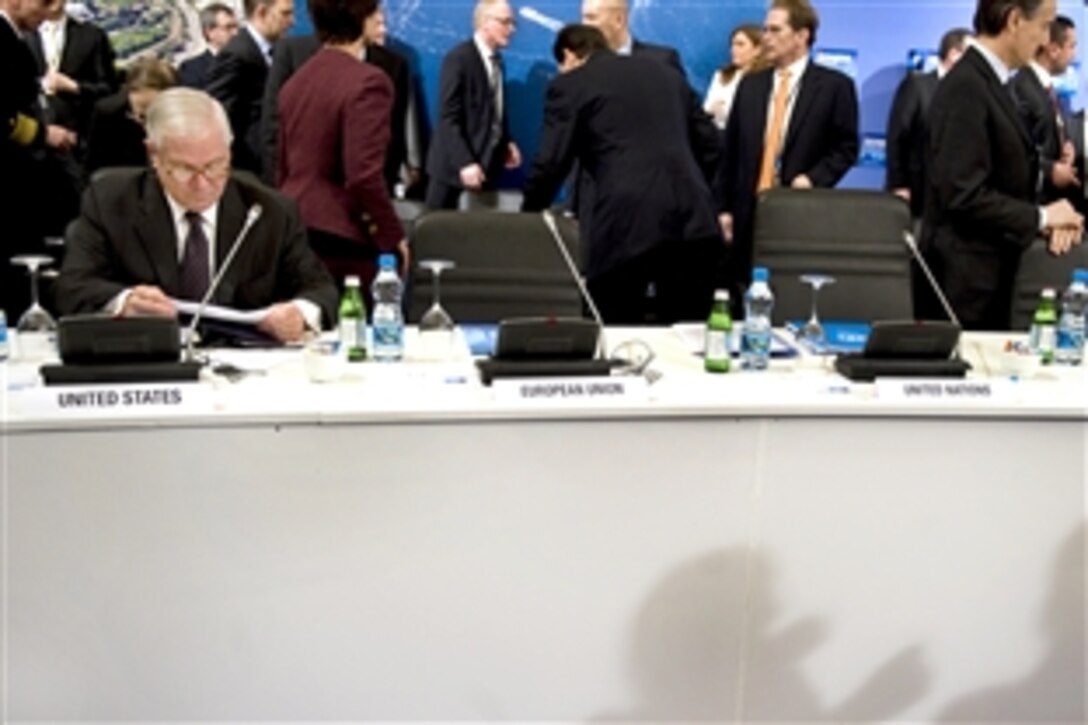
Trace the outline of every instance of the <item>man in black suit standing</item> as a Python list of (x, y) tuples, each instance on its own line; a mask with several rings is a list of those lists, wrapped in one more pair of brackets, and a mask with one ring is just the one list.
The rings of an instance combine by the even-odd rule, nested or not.
[(963, 55), (970, 32), (964, 28), (956, 28), (946, 32), (940, 39), (937, 67), (929, 72), (909, 71), (898, 86), (888, 118), (886, 136), (886, 177), (885, 188), (903, 199), (910, 205), (913, 219), (921, 219), (925, 186), (924, 163), (926, 147), (926, 121), (930, 104), (938, 83)]
[(1033, 59), (1012, 78), (1010, 84), (1022, 118), (1034, 140), (1039, 154), (1043, 180), (1040, 200), (1046, 202), (1061, 198), (1072, 198), (1079, 189), (1081, 183), (1076, 170), (1074, 146), (1068, 132), (1070, 120), (1062, 109), (1055, 86), (1055, 78), (1066, 71), (1076, 56), (1077, 38), (1074, 23), (1067, 17), (1057, 16), (1050, 25), (1047, 41), (1037, 50)]
[(43, 118), (38, 100), (41, 91), (34, 57), (20, 35), (36, 29), (59, 0), (0, 0), (0, 134), (0, 216), (3, 226), (0, 238), (0, 303), (11, 320), (16, 320), (29, 304), (29, 287), (23, 271), (11, 265), (8, 260), (13, 255), (27, 253), (43, 253), (40, 212), (41, 204), (36, 188), (26, 182), (35, 174), (37, 162), (33, 152), (44, 149), (70, 150), (75, 142), (75, 135), (70, 131)]
[(474, 38), (457, 45), (444, 57), (440, 73), (438, 118), (426, 161), (429, 182), (425, 204), (430, 209), (456, 209), (462, 191), (490, 191), (496, 189), (503, 170), (521, 166), (520, 150), (510, 137), (507, 120), (505, 76), (499, 51), (508, 45), (517, 25), (511, 5), (505, 0), (479, 0), (474, 11)]
[(260, 212), (211, 300), (219, 304), (242, 309), (268, 309), (257, 328), (283, 342), (299, 340), (307, 330), (329, 328), (335, 321), (337, 294), (332, 279), (310, 247), (295, 205), (280, 194), (231, 174), (230, 127), (222, 107), (204, 92), (180, 87), (162, 92), (147, 113), (148, 152), (154, 168), (107, 176), (89, 185), (82, 210), (67, 239), (68, 250), (58, 282), (58, 299), (62, 313), (105, 312), (116, 315), (176, 315), (175, 299), (200, 301), (254, 209)]
[(203, 52), (184, 61), (178, 67), (179, 82), (184, 86), (202, 90), (206, 89), (213, 60), (238, 31), (238, 22), (232, 9), (225, 4), (214, 2), (205, 6), (200, 10), (199, 17), (206, 48)]
[[(681, 77), (661, 63), (644, 57), (620, 57), (610, 50), (601, 31), (588, 25), (569, 25), (558, 34), (553, 51), (563, 73), (549, 84), (541, 143), (525, 186), (524, 211), (547, 209), (576, 159), (596, 188), (591, 229), (582, 228), (583, 268), (591, 294), (606, 322), (614, 324), (668, 323), (706, 318), (712, 303), (714, 261), (722, 246), (713, 199), (697, 159), (713, 156), (715, 150), (696, 147), (705, 137), (695, 130), (705, 115), (696, 96)], [(656, 294), (650, 298), (645, 292), (652, 285)]]
[[(886, 188), (909, 204), (917, 235), (924, 207), (925, 185), (925, 159), (927, 147), (927, 122), (930, 103), (939, 82), (962, 56), (970, 31), (963, 28), (956, 28), (945, 33), (940, 40), (937, 67), (929, 72), (908, 72), (898, 87), (888, 119), (886, 138)], [(923, 271), (916, 262), (912, 262), (912, 287), (915, 319), (942, 319), (945, 315), (942, 304), (936, 295)], [(927, 264), (936, 270), (937, 261), (932, 254), (925, 253)]]
[(684, 71), (680, 57), (676, 50), (671, 47), (642, 42), (632, 37), (629, 28), (629, 9), (627, 0), (583, 0), (581, 11), (583, 23), (598, 28), (604, 36), (609, 48), (619, 55), (641, 55), (658, 60), (675, 69), (683, 75)]
[(1055, 0), (978, 0), (974, 21), (977, 39), (938, 87), (931, 106), (929, 122), (930, 143), (927, 159), (928, 186), (923, 223), (924, 246), (934, 252), (940, 261), (943, 287), (955, 312), (966, 329), (1004, 330), (1009, 326), (1013, 286), (1022, 253), (1041, 232), (1049, 237), (1050, 252), (1061, 255), (1081, 240), (1083, 219), (1064, 198), (1041, 207), (1037, 202), (1041, 174), (1035, 142), (1022, 120), (1007, 84), (1011, 71), (1026, 65), (1045, 41), (1055, 14)]
[(116, 91), (115, 54), (106, 33), (94, 24), (82, 22), (67, 16), (64, 4), (59, 2), (36, 31), (26, 34), (25, 38), (38, 65), (43, 93), (44, 113), (49, 122), (57, 124), (74, 132), (78, 145), (71, 151), (44, 151), (38, 154), (37, 175), (33, 182), (51, 201), (50, 215), (43, 217), (43, 232), (50, 236), (62, 235), (68, 222), (78, 214), (80, 193), (82, 188), (84, 149), (93, 109), (96, 102)]
[(764, 54), (773, 67), (745, 76), (739, 85), (724, 136), (724, 147), (718, 181), (720, 223), (729, 247), (728, 271), (736, 305), (751, 276), (752, 242), (757, 194), (778, 185), (800, 189), (835, 186), (856, 161), (859, 149), (857, 97), (853, 82), (845, 74), (813, 64), (808, 56), (816, 37), (819, 16), (807, 0), (774, 0), (767, 12), (763, 38)]
[[(393, 105), (390, 118), (391, 138), (386, 154), (384, 175), (389, 192), (392, 196), (407, 157), (406, 138), (410, 88), (410, 76), (407, 61), (397, 53), (384, 47), (385, 36), (383, 11), (380, 7), (367, 18), (364, 30), (365, 46), (361, 60), (376, 66), (386, 73), (393, 83), (394, 91)], [(276, 185), (278, 181), (275, 177), (278, 155), (279, 114), (277, 101), (280, 89), (297, 70), (317, 52), (322, 45), (315, 35), (285, 37), (277, 44), (264, 93), (261, 130), (264, 178), (269, 185)]]
[(234, 138), (232, 150), (235, 167), (261, 174), (260, 122), (265, 85), (272, 60), (273, 44), (293, 26), (294, 0), (245, 0), (246, 20), (239, 32), (231, 39), (213, 61), (206, 91), (223, 104), (230, 120)]

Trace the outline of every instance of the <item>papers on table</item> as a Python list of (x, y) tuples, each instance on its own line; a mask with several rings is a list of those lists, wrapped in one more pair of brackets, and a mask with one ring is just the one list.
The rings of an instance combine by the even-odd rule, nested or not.
[[(256, 325), (269, 313), (270, 307), (253, 310), (240, 310), (218, 305), (210, 304), (204, 307), (202, 314), (202, 319), (216, 320), (238, 324)], [(184, 300), (172, 299), (179, 313), (191, 317), (195, 315), (200, 306), (199, 303)]]

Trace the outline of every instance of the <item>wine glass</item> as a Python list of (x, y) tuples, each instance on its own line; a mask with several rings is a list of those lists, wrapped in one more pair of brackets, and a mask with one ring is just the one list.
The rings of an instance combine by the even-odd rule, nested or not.
[(23, 359), (43, 359), (52, 356), (57, 325), (53, 317), (40, 305), (39, 288), (39, 275), (41, 268), (54, 262), (51, 257), (42, 255), (21, 255), (11, 258), (11, 264), (26, 267), (30, 279), (32, 304), (20, 317), (16, 326), (19, 357)]
[(451, 317), (441, 305), (441, 276), (443, 271), (453, 269), (456, 265), (451, 260), (432, 259), (418, 261), (418, 267), (428, 270), (431, 274), (433, 295), (432, 304), (420, 319), (418, 326), (424, 359), (443, 360), (450, 356), (454, 340), (455, 325)]
[(835, 279), (829, 275), (819, 274), (806, 274), (800, 276), (800, 281), (811, 286), (812, 290), (811, 303), (811, 311), (809, 319), (800, 330), (799, 339), (809, 345), (810, 349), (819, 350), (826, 342), (826, 335), (818, 315), (818, 296), (822, 287), (834, 283)]

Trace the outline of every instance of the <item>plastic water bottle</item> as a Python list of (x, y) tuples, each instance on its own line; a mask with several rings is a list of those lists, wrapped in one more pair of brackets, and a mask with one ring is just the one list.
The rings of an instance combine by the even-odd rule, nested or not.
[(765, 267), (753, 268), (752, 283), (745, 295), (745, 317), (741, 342), (741, 359), (743, 368), (751, 370), (765, 370), (768, 366), (770, 354), (772, 319), (774, 297), (768, 283), (769, 273)]
[(1061, 313), (1058, 325), (1055, 358), (1055, 363), (1069, 365), (1078, 365), (1082, 363), (1085, 338), (1085, 315), (1088, 310), (1088, 269), (1076, 269), (1073, 273), (1072, 282), (1062, 295), (1061, 302)]
[(402, 309), (403, 285), (396, 271), (396, 258), (391, 254), (384, 254), (379, 257), (379, 271), (372, 284), (372, 292), (374, 308), (372, 319), (372, 356), (377, 361), (398, 361), (403, 358), (404, 346), (404, 323)]
[(7, 320), (5, 311), (0, 308), (0, 361), (6, 360), (9, 356), (10, 348)]

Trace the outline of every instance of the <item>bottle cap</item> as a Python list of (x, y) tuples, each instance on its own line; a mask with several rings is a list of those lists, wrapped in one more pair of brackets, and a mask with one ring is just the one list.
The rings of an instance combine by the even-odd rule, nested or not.
[(1073, 269), (1072, 278), (1074, 282), (1080, 282), (1088, 284), (1088, 269), (1082, 268)]
[(379, 266), (381, 270), (392, 269), (395, 267), (396, 259), (394, 255), (386, 253), (379, 256)]
[(1056, 298), (1056, 292), (1054, 288), (1049, 287), (1042, 289), (1041, 296), (1044, 299), (1050, 299), (1052, 300)]
[(767, 282), (769, 278), (769, 273), (766, 267), (760, 266), (753, 268), (752, 278), (754, 282)]
[(360, 278), (356, 275), (347, 275), (345, 278), (345, 287), (360, 286)]
[(714, 292), (714, 301), (729, 301), (729, 294), (728, 290), (723, 289), (719, 289)]

